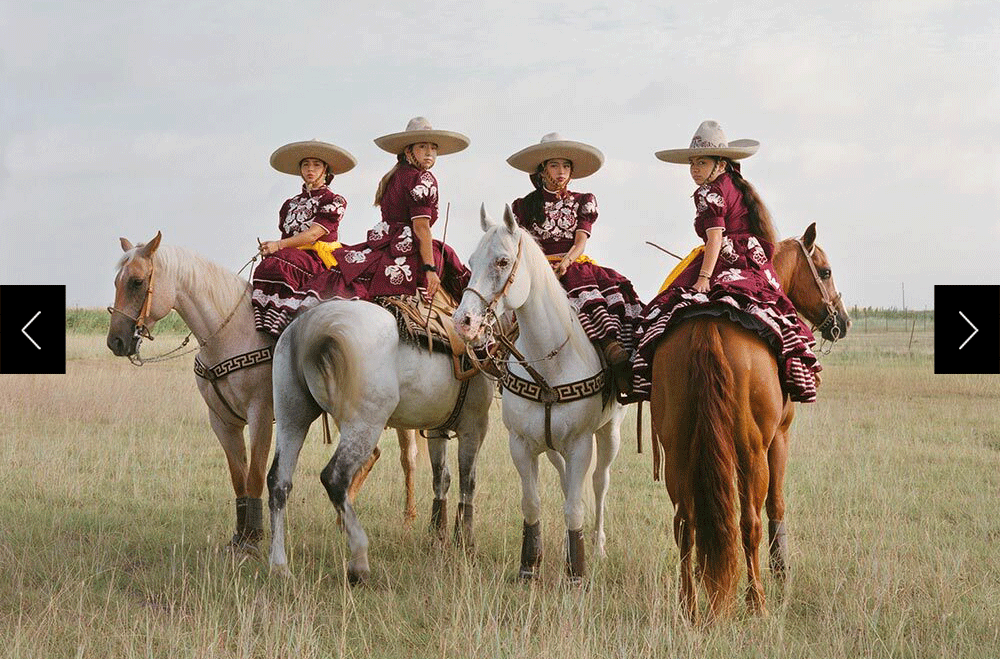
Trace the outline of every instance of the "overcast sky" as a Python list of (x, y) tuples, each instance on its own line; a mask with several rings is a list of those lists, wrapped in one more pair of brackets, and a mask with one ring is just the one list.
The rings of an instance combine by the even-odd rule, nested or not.
[(800, 233), (814, 220), (847, 305), (901, 306), (904, 289), (909, 308), (931, 308), (934, 283), (1000, 283), (995, 260), (1000, 229), (1000, 9), (995, 1), (885, 0), (874, 2), (589, 2), (285, 2), (93, 2), (4, 0), (0, 23), (0, 283), (66, 284), (68, 306), (100, 307), (111, 303), (119, 236), (143, 242), (162, 230), (165, 242), (190, 247), (235, 271), (254, 254), (257, 239), (277, 238), (277, 212), (283, 200), (299, 191), (300, 180), (271, 170), (268, 155), (283, 143), (317, 137), (352, 151), (360, 165), (330, 185), (349, 201), (340, 236), (344, 243), (360, 241), (379, 215), (371, 203), (378, 180), (394, 160), (375, 146), (372, 138), (402, 129), (415, 114), (471, 137), (469, 150), (437, 160), (442, 206), (435, 237), (441, 237), (446, 201), (451, 204), (447, 239), (466, 260), (479, 237), (478, 210), (482, 202), (498, 217), (504, 204), (531, 191), (527, 176), (506, 165), (505, 158), (551, 131), (597, 146), (606, 156), (605, 168), (570, 188), (596, 193), (601, 213), (587, 253), (631, 278), (646, 301), (675, 262), (644, 244), (647, 239), (684, 254), (698, 242), (693, 230), (692, 182), (685, 167), (658, 162), (653, 151), (686, 146), (700, 121), (710, 118), (721, 122), (729, 139), (756, 138), (762, 146), (742, 170), (768, 203), (782, 237)]

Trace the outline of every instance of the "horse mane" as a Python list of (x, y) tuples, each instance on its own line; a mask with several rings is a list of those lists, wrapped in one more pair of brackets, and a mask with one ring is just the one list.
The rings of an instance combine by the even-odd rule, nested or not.
[[(198, 300), (208, 304), (221, 316), (225, 316), (231, 312), (242, 296), (246, 296), (250, 283), (234, 273), (190, 250), (182, 247), (161, 244), (154, 254), (153, 259), (157, 279), (171, 279), (179, 289), (190, 291)], [(135, 257), (142, 243), (125, 253), (119, 261), (117, 267), (118, 271)]]
[[(550, 301), (549, 309), (569, 336), (569, 343), (580, 357), (584, 357), (594, 350), (580, 324), (576, 310), (570, 302), (566, 292), (556, 276), (542, 249), (532, 235), (519, 226), (517, 236), (522, 242), (522, 266), (527, 268), (534, 286), (538, 287), (538, 291)], [(512, 249), (516, 254), (516, 242)]]

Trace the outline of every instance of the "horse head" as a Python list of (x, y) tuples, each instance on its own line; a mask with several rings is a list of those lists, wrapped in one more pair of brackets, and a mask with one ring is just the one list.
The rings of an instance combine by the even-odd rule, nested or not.
[(518, 276), (521, 269), (525, 240), (509, 205), (505, 206), (504, 223), (497, 223), (489, 216), (484, 204), (481, 208), (481, 226), (484, 234), (469, 260), (471, 279), (453, 316), (456, 331), (465, 341), (472, 341), (478, 338), (491, 317), (502, 315), (505, 311), (517, 309), (524, 304), (530, 291), (530, 277)]
[(824, 251), (816, 242), (816, 225), (811, 223), (801, 238), (784, 239), (777, 245), (773, 260), (781, 285), (799, 313), (815, 325), (825, 340), (834, 341), (845, 336), (851, 322), (835, 284), (829, 259)]
[(120, 241), (124, 254), (119, 263), (115, 281), (115, 304), (107, 309), (111, 315), (107, 340), (108, 347), (116, 356), (130, 356), (136, 354), (140, 338), (152, 338), (151, 331), (156, 322), (167, 314), (172, 306), (169, 293), (172, 289), (171, 284), (156, 279), (157, 274), (154, 270), (154, 255), (160, 246), (161, 236), (160, 232), (147, 243), (133, 246), (131, 242), (122, 237)]

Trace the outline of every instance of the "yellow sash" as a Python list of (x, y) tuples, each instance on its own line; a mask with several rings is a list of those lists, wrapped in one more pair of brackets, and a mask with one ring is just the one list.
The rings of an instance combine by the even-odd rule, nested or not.
[[(590, 264), (597, 265), (595, 261), (588, 256), (584, 254), (575, 259), (574, 263), (586, 263)], [(564, 255), (549, 255), (545, 258), (551, 263), (557, 263), (561, 261)]]
[(341, 247), (341, 243), (337, 242), (331, 242), (317, 241), (308, 245), (298, 246), (299, 250), (315, 251), (327, 268), (331, 268), (337, 265), (337, 262), (333, 255), (333, 251)]
[(683, 259), (668, 275), (659, 289), (658, 294), (663, 292), (684, 270), (690, 263), (704, 251), (704, 245), (700, 245), (691, 251), (688, 256)]

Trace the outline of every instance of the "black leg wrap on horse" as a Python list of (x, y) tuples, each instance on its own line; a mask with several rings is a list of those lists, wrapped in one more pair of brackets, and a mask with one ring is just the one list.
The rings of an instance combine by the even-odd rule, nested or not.
[(463, 545), (469, 548), (474, 547), (473, 530), (473, 504), (467, 504), (459, 503), (455, 518), (454, 537), (454, 542), (459, 545)]
[(447, 513), (447, 499), (439, 499), (435, 498), (432, 503), (432, 510), (429, 530), (441, 540), (446, 539), (447, 522), (448, 518)]
[(524, 521), (523, 528), (521, 558), (521, 564), (518, 577), (521, 579), (535, 579), (539, 577), (538, 570), (541, 562), (542, 550), (540, 532), (540, 520), (531, 526)]
[(237, 520), (236, 531), (229, 544), (235, 547), (243, 547), (255, 545), (263, 538), (262, 499), (243, 496), (243, 497), (236, 497), (236, 516)]
[(769, 544), (769, 562), (772, 572), (780, 577), (784, 576), (787, 569), (788, 550), (787, 545), (787, 535), (784, 520), (774, 521), (769, 520), (768, 526)]
[(246, 527), (247, 508), (249, 497), (244, 496), (242, 497), (237, 497), (235, 501), (236, 509), (236, 535), (238, 536), (242, 534)]
[(583, 530), (569, 530), (567, 533), (567, 574), (572, 582), (579, 582), (584, 577), (585, 561)]

